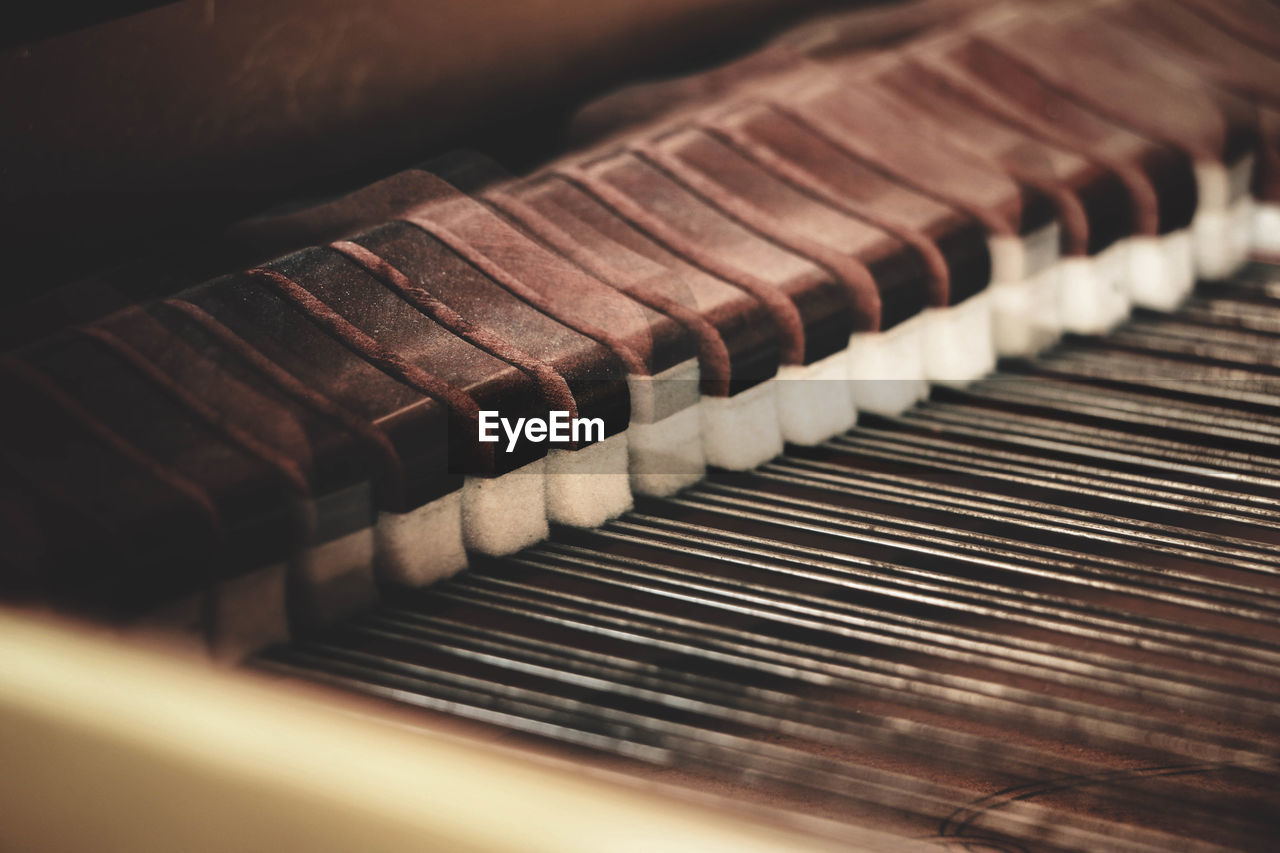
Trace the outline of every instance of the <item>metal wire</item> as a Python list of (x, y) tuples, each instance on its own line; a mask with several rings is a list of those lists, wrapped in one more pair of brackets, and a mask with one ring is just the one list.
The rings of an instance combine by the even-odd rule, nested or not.
[(253, 665), (428, 711), (457, 716), (592, 755), (731, 785), (736, 796), (951, 844), (1009, 850), (1263, 850), (1280, 829), (1280, 453), (1280, 276), (1255, 266), (1229, 284), (1206, 286), (1175, 316), (1141, 313), (1106, 339), (1070, 339), (1038, 360), (1014, 362), (966, 389), (936, 388), (931, 400), (900, 417), (866, 417), (858, 427), (818, 448), (795, 448), (752, 473), (717, 473), (673, 499), (639, 501), (635, 510), (595, 531), (556, 529), (550, 540), (511, 558), (480, 560), (469, 572), (425, 590), (389, 592), (382, 606), (327, 633), (266, 651)]

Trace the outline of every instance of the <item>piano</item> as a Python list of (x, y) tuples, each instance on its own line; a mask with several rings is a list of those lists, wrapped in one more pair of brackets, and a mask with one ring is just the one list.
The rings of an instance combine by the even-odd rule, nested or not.
[(49, 297), (12, 310), (0, 366), (0, 645), (0, 850), (1272, 850), (1280, 823), (1280, 9), (1270, 0), (923, 0), (804, 16), (700, 70), (614, 88), (576, 106), (546, 158), (512, 164), (481, 150), (438, 150), (326, 197), (292, 198), (203, 235), (190, 256), (144, 255), (96, 280), (129, 283), (116, 292), (73, 286), (74, 309), (51, 316)]

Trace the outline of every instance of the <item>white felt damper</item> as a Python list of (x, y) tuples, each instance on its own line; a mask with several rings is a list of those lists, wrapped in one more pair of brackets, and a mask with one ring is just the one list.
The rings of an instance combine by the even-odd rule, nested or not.
[(1197, 268), (1201, 277), (1210, 280), (1221, 280), (1230, 277), (1248, 258), (1252, 240), (1252, 201), (1245, 197), (1227, 208), (1216, 210), (1203, 210), (1197, 214), (1193, 226), (1196, 249)]
[(1280, 203), (1270, 202), (1255, 202), (1253, 216), (1251, 244), (1253, 251), (1268, 255), (1280, 255)]
[(633, 493), (663, 497), (672, 495), (702, 479), (706, 468), (703, 433), (703, 406), (697, 404), (655, 423), (645, 424), (632, 424), (627, 431), (630, 455), (630, 480)]
[(994, 283), (990, 286), (993, 338), (997, 354), (1007, 357), (1024, 357), (1034, 355), (1057, 341), (1063, 331), (1062, 304), (1062, 270), (1059, 264), (1054, 265), (1024, 280)]
[(989, 238), (988, 243), (992, 261), (991, 300), (990, 308), (994, 345), (999, 356), (1031, 356), (1057, 340), (1062, 331), (1061, 313), (1060, 226), (1054, 222), (1024, 237), (997, 236)]
[(546, 510), (545, 459), (539, 459), (511, 472), (492, 478), (467, 476), (462, 491), (462, 521), (464, 544), (468, 550), (495, 556), (511, 554), (546, 538), (549, 533)]
[(996, 355), (993, 338), (991, 289), (973, 295), (957, 305), (926, 310), (921, 316), (924, 372), (927, 380), (948, 385), (964, 385), (990, 373), (995, 367)]
[(801, 445), (817, 445), (851, 428), (856, 422), (856, 412), (851, 394), (851, 384), (849, 380), (849, 353), (846, 349), (808, 365), (800, 366), (793, 365), (783, 366), (777, 373), (777, 398), (779, 422), (784, 440)]
[(631, 403), (630, 424), (648, 424), (663, 420), (676, 413), (698, 404), (700, 400), (700, 371), (697, 359), (690, 359), (652, 376), (628, 375), (627, 380)]
[(286, 587), (287, 569), (284, 564), (276, 564), (223, 582), (210, 592), (209, 613), (210, 652), (215, 659), (228, 662), (236, 662), (269, 645), (288, 640), (290, 634)]
[(375, 558), (374, 535), (372, 527), (366, 527), (327, 542), (309, 548), (297, 555), (292, 587), (289, 591), (293, 616), (301, 624), (311, 627), (327, 626), (371, 605), (377, 601), (377, 590), (373, 568)]
[(1125, 241), (1120, 241), (1097, 255), (1088, 257), (1074, 256), (1065, 258), (1059, 263), (1060, 273), (1061, 314), (1064, 330), (1074, 333), (1092, 335), (1107, 332), (1128, 317), (1131, 307), (1126, 284), (1129, 274), (1129, 258)]
[(376, 575), (380, 582), (408, 586), (423, 586), (451, 576), (467, 566), (467, 558), (463, 542), (462, 519), (462, 490), (460, 489), (405, 513), (380, 512), (375, 529)]
[(1160, 311), (1170, 311), (1182, 303), (1194, 288), (1195, 274), (1192, 238), (1189, 229), (1182, 229), (1163, 236), (1136, 236), (1129, 239), (1129, 274), (1127, 280), (1127, 290), (1133, 305)]
[(546, 505), (548, 519), (552, 522), (578, 527), (595, 527), (629, 510), (633, 504), (629, 481), (628, 454), (628, 434), (623, 432), (591, 445), (575, 450), (551, 450), (546, 461)]
[(730, 470), (749, 470), (781, 454), (783, 447), (777, 400), (777, 382), (770, 380), (759, 384), (730, 397), (703, 397), (701, 402), (703, 443), (707, 464)]
[(851, 336), (848, 351), (848, 366), (853, 402), (857, 410), (881, 414), (897, 414), (912, 406), (927, 394), (925, 376), (923, 335), (925, 328), (924, 315), (919, 314), (886, 331), (871, 333), (858, 333)]
[(1055, 221), (1029, 234), (1021, 237), (1007, 236), (994, 236), (987, 239), (992, 265), (991, 279), (993, 283), (1017, 282), (1027, 280), (1052, 267), (1060, 258), (1060, 227)]
[(1229, 277), (1247, 260), (1253, 237), (1253, 203), (1247, 192), (1254, 160), (1250, 155), (1229, 169), (1221, 163), (1197, 163), (1195, 169), (1199, 195), (1199, 204), (1192, 224), (1197, 270), (1202, 279), (1218, 280)]
[(631, 400), (631, 418), (628, 430), (628, 448), (632, 490), (638, 493), (659, 496), (670, 495), (700, 479), (705, 471), (701, 433), (700, 394), (700, 373), (697, 359), (691, 359), (653, 376), (627, 376)]

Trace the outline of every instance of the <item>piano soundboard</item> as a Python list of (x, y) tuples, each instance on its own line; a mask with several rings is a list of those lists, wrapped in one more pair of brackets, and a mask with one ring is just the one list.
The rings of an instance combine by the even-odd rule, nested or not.
[[(345, 195), (244, 219), (219, 240), (224, 256), (252, 262), (40, 337), (0, 356), (6, 416), (0, 426), (0, 587), (17, 609), (84, 619), (118, 639), (157, 638), (190, 669), (216, 669), (413, 732), (453, 731), (607, 785), (637, 786), (729, 816), (723, 848), (815, 846), (873, 850), (1271, 850), (1280, 823), (1280, 8), (1269, 0), (953, 2), (885, 45), (858, 38), (865, 12), (832, 14), (777, 34), (755, 52), (698, 74), (620, 90), (585, 106), (574, 119), (571, 145), (548, 162), (518, 175), (478, 152), (450, 152)], [(693, 849), (695, 835), (647, 836), (641, 810), (629, 828), (474, 841), (481, 849)], [(0, 711), (21, 692), (0, 673)]]

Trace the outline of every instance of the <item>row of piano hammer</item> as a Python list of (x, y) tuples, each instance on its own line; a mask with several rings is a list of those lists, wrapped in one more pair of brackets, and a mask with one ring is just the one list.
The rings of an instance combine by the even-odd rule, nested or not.
[[(1107, 0), (1103, 2), (978, 4), (886, 51), (859, 43), (857, 15), (787, 32), (751, 56), (705, 74), (614, 95), (584, 109), (581, 121), (615, 129), (525, 177), (511, 178), (480, 156), (452, 155), (331, 201), (242, 223), (231, 237), (273, 260), (57, 333), (2, 358), (0, 376), (11, 412), (4, 426), (0, 514), (9, 548), (2, 577), (12, 594), (134, 623), (178, 626), (213, 656), (230, 659), (369, 605), (381, 584), (424, 585), (466, 567), (469, 553), (510, 554), (547, 536), (550, 523), (596, 526), (630, 508), (634, 494), (669, 495), (698, 480), (707, 468), (750, 469), (794, 444), (816, 444), (853, 426), (858, 411), (897, 412), (924, 396), (929, 382), (964, 383), (989, 372), (998, 356), (1030, 356), (1066, 332), (1104, 333), (1137, 306), (1169, 310), (1201, 279), (1228, 276), (1251, 251), (1280, 253), (1280, 8), (1264, 0)], [(477, 442), (479, 411), (534, 418), (554, 409), (605, 421), (605, 440), (585, 446)]]

